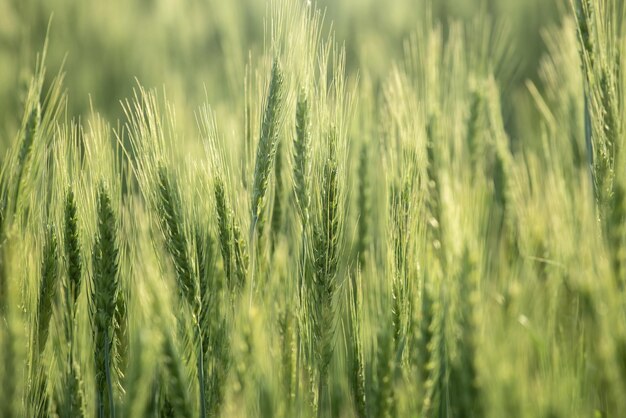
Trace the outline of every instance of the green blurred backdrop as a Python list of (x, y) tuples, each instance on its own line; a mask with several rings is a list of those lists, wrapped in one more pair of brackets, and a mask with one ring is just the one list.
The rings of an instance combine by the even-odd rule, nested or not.
[[(263, 49), (265, 16), (269, 2), (265, 0), (0, 0), (0, 134), (3, 149), (14, 135), (23, 111), (22, 103), (37, 55), (42, 49), (49, 26), (48, 72), (53, 75), (64, 65), (70, 117), (83, 116), (93, 107), (113, 120), (123, 115), (119, 101), (130, 96), (137, 80), (148, 87), (164, 87), (172, 100), (195, 108), (206, 99), (214, 106), (228, 105), (228, 96), (241, 94), (246, 62)], [(327, 10), (325, 23), (332, 25), (340, 42), (345, 42), (348, 72), (365, 74), (377, 84), (402, 57), (403, 43), (430, 11), (445, 27), (455, 19), (468, 19), (483, 11), (491, 12), (510, 33), (511, 48), (515, 48), (516, 71), (509, 89), (518, 89), (528, 77), (534, 80), (538, 62), (544, 50), (540, 31), (558, 20), (560, 14), (567, 12), (568, 0), (320, 0), (319, 5)]]

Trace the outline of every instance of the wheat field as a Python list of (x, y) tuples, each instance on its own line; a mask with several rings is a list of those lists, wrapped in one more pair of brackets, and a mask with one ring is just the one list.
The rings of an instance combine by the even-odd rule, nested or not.
[(93, 2), (0, 0), (0, 164), (0, 417), (469, 417), (622, 417), (626, 412), (626, 172), (623, 160), (626, 81), (626, 7), (622, 0), (421, 0), (312, 2), (287, 0)]

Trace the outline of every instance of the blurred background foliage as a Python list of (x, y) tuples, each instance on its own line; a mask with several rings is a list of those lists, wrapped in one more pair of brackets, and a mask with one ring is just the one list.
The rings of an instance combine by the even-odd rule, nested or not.
[[(231, 114), (243, 92), (246, 63), (263, 52), (267, 3), (263, 0), (80, 0), (0, 0), (0, 136), (3, 150), (16, 132), (23, 112), (23, 103), (37, 55), (42, 49), (49, 30), (49, 44), (46, 64), (52, 74), (63, 68), (67, 74), (65, 85), (69, 94), (68, 113), (70, 117), (84, 117), (93, 108), (113, 121), (123, 116), (120, 101), (131, 96), (137, 81), (148, 87), (165, 87), (170, 100), (192, 110), (207, 100), (218, 110), (222, 107)], [(563, 13), (568, 13), (568, 0), (439, 0), (432, 2), (421, 0), (319, 0), (318, 4), (326, 11), (326, 26), (332, 25), (339, 41), (345, 43), (348, 74), (367, 78), (377, 90), (394, 64), (402, 60), (404, 43), (423, 21), (433, 15), (435, 21), (440, 21), (444, 31), (455, 20), (470, 21), (480, 14), (489, 13), (503, 29), (504, 42), (516, 55), (511, 57), (509, 79), (501, 88), (508, 129), (515, 131), (515, 120), (507, 111), (507, 103), (525, 93), (524, 82), (529, 79), (539, 83), (537, 72), (541, 56), (546, 52), (541, 30), (557, 23)]]

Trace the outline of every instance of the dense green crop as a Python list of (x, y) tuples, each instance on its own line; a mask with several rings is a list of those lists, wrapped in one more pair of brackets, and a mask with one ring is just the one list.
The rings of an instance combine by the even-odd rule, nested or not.
[[(128, 15), (117, 22), (101, 9), (112, 30), (106, 46), (137, 57), (91, 75), (123, 75), (143, 58), (156, 69), (140, 71), (137, 80), (109, 80), (123, 94), (113, 109), (108, 96), (99, 94), (89, 107), (71, 99), (89, 89), (90, 69), (74, 74), (74, 63), (52, 78), (45, 69), (59, 49), (54, 33), (90, 31), (53, 25), (27, 85), (9, 86), (0, 75), (0, 95), (23, 105), (7, 114), (6, 131), (12, 131), (11, 115), (23, 115), (2, 159), (0, 175), (0, 416), (119, 417), (249, 417), (620, 417), (626, 410), (626, 183), (623, 159), (626, 23), (626, 8), (621, 0), (576, 1), (556, 7), (558, 20), (542, 29), (543, 47), (533, 53), (506, 20), (524, 22), (513, 10), (547, 14), (551, 7), (511, 1), (509, 8), (486, 1), (472, 13), (466, 1), (423, 1), (421, 12), (396, 19), (411, 33), (391, 33), (396, 10), (409, 10), (408, 0), (393, 3), (386, 18), (360, 10), (360, 22), (381, 23), (381, 32), (352, 26), (342, 11), (348, 0), (329, 7), (347, 44), (341, 47), (317, 5), (287, 0), (274, 0), (265, 11), (264, 45), (251, 45), (247, 60), (239, 48), (257, 29), (246, 32), (236, 23), (251, 20), (263, 27), (263, 12), (194, 1), (174, 7), (166, 0), (124, 6), (143, 19), (136, 24), (143, 29), (158, 21), (171, 35), (171, 59), (188, 65), (194, 41), (208, 33), (205, 62), (198, 71), (157, 70), (158, 52), (124, 44)], [(403, 52), (392, 60), (393, 50), (380, 51), (381, 61), (367, 62), (377, 40), (405, 37)], [(0, 6), (41, 26), (41, 10), (7, 1)], [(206, 29), (198, 30), (194, 10), (219, 10)], [(45, 4), (87, 17), (90, 8), (53, 0)], [(205, 101), (215, 98), (215, 107), (195, 106), (204, 82)], [(447, 13), (449, 4), (458, 6), (458, 21)], [(156, 78), (163, 89), (150, 88)], [(96, 36), (84, 44), (99, 44)]]

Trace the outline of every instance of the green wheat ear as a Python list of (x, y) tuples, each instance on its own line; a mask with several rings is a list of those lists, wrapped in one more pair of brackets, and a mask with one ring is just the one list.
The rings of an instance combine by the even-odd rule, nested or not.
[(77, 301), (80, 291), (82, 279), (81, 253), (78, 226), (78, 221), (77, 208), (74, 193), (72, 188), (68, 188), (66, 195), (64, 211), (64, 243), (68, 280), (69, 293), (70, 297), (67, 302), (68, 304), (75, 305)]
[(178, 186), (173, 180), (165, 166), (160, 166), (158, 172), (157, 195), (157, 210), (161, 229), (165, 239), (165, 244), (174, 264), (179, 292), (188, 303), (195, 315), (199, 313), (199, 301), (198, 288), (192, 265), (187, 238), (185, 234), (184, 220), (181, 213), (181, 204)]
[(256, 229), (260, 235), (264, 226), (264, 213), (266, 196), (269, 180), (277, 149), (279, 138), (280, 125), (284, 106), (285, 84), (284, 77), (277, 57), (273, 63), (271, 77), (261, 129), (260, 139), (258, 145), (256, 156), (252, 194), (251, 209), (252, 207), (251, 230), (252, 233)]
[(57, 239), (53, 226), (47, 228), (45, 241), (43, 249), (41, 268), (41, 278), (37, 312), (37, 341), (38, 353), (40, 356), (46, 345), (48, 334), (50, 320), (52, 316), (52, 306), (56, 295), (58, 284), (58, 250)]
[(450, 405), (447, 399), (449, 390), (448, 353), (448, 348), (446, 338), (446, 328), (448, 327), (447, 312), (447, 306), (444, 300), (443, 290), (440, 296), (434, 305), (435, 309), (433, 321), (430, 325), (432, 335), (432, 339), (426, 349), (428, 350), (429, 362), (426, 366), (428, 377), (425, 383), (425, 394), (423, 406), (423, 413), (426, 415), (434, 414), (440, 416), (448, 416), (448, 412)]
[(396, 366), (394, 352), (394, 344), (393, 339), (388, 330), (384, 330), (379, 333), (378, 340), (377, 365), (377, 376), (376, 411), (377, 417), (387, 418), (391, 418), (397, 415), (395, 394), (394, 389), (394, 374)]
[(186, 418), (192, 418), (191, 406), (188, 397), (188, 387), (185, 376), (183, 366), (180, 361), (181, 357), (176, 348), (171, 336), (165, 335), (163, 342), (163, 359), (167, 376), (163, 376), (166, 378), (168, 394), (167, 399), (171, 405), (173, 411), (179, 416)]
[(580, 40), (583, 47), (581, 51), (583, 58), (586, 56), (593, 67), (594, 57), (593, 33), (592, 35), (593, 27), (592, 18), (593, 11), (592, 0), (576, 0), (576, 8), (575, 12)]
[(41, 124), (41, 107), (38, 102), (33, 105), (28, 118), (17, 157), (17, 170), (16, 177), (14, 181), (13, 201), (13, 205), (17, 205), (17, 201), (19, 196), (22, 180), (29, 156), (31, 155), (32, 145), (34, 141)]
[(309, 180), (311, 165), (311, 145), (310, 122), (310, 107), (308, 98), (303, 88), (299, 94), (296, 109), (295, 121), (296, 133), (294, 141), (294, 152), (293, 156), (294, 164), (294, 188), (299, 211), (302, 223), (307, 225), (310, 202)]
[(221, 252), (223, 261), (224, 269), (228, 285), (231, 290), (234, 290), (236, 283), (234, 277), (234, 260), (232, 224), (232, 212), (228, 203), (222, 179), (218, 176), (215, 181), (214, 190), (219, 242)]
[(356, 413), (359, 418), (364, 418), (368, 417), (365, 363), (363, 350), (362, 333), (362, 314), (361, 271), (357, 266), (357, 271), (348, 282), (349, 288), (349, 315), (351, 346), (351, 365), (350, 386), (354, 401)]
[(280, 234), (282, 233), (283, 201), (283, 170), (282, 142), (279, 142), (276, 154), (274, 168), (275, 166), (274, 179), (275, 181), (274, 196), (271, 221), (271, 251), (274, 252), (278, 242)]
[(85, 407), (84, 383), (83, 382), (79, 364), (74, 360), (69, 358), (64, 370), (62, 391), (60, 390), (61, 394), (57, 396), (56, 403), (56, 412), (60, 418), (81, 418), (86, 416)]
[(357, 229), (358, 227), (356, 250), (358, 262), (361, 269), (365, 269), (366, 257), (371, 241), (370, 233), (371, 211), (371, 184), (368, 171), (371, 162), (371, 158), (368, 151), (369, 144), (365, 143), (361, 147), (359, 155), (358, 172), (357, 206), (359, 211)]
[(50, 416), (50, 398), (48, 394), (48, 374), (44, 368), (40, 368), (37, 372), (37, 375), (34, 382), (30, 383), (34, 385), (31, 389), (33, 397), (28, 401), (32, 403), (28, 406), (35, 417), (40, 418), (45, 418)]
[(81, 417), (86, 416), (85, 407), (85, 397), (81, 369), (76, 357), (80, 347), (74, 339), (78, 298), (81, 290), (82, 276), (81, 247), (78, 224), (78, 210), (73, 189), (69, 187), (66, 191), (64, 205), (64, 232), (63, 236), (64, 252), (64, 260), (66, 272), (63, 283), (64, 291), (63, 300), (64, 306), (63, 323), (66, 343), (69, 347), (69, 350), (61, 379), (63, 389), (57, 389), (55, 397), (56, 411), (60, 418)]
[(4, 222), (3, 212), (0, 212), (0, 233), (0, 316), (2, 316), (6, 313), (7, 307), (7, 303), (8, 283), (6, 271), (6, 260), (4, 240), (5, 239), (4, 226), (3, 222)]
[(196, 257), (199, 267), (200, 293), (202, 306), (199, 324), (200, 329), (202, 364), (204, 381), (201, 390), (206, 391), (203, 401), (205, 410), (208, 416), (218, 416), (223, 400), (225, 379), (229, 366), (228, 354), (229, 338), (224, 332), (225, 328), (222, 297), (222, 280), (215, 274), (214, 265), (214, 253), (212, 240), (209, 235), (205, 236), (197, 229), (195, 233), (196, 249)]
[(478, 350), (477, 345), (476, 326), (474, 316), (475, 292), (478, 284), (476, 266), (469, 250), (466, 246), (461, 263), (461, 270), (458, 277), (460, 301), (459, 316), (459, 323), (461, 330), (461, 335), (458, 341), (458, 353), (450, 371), (450, 385), (453, 391), (453, 395), (456, 400), (454, 408), (456, 416), (479, 417), (484, 415), (484, 397), (481, 386), (479, 384), (477, 362)]
[(0, 387), (0, 417), (10, 417), (17, 416), (15, 407), (17, 391), (14, 380), (17, 370), (15, 360), (17, 355), (15, 347), (15, 333), (12, 321), (3, 317), (0, 323), (1, 350), (0, 355), (0, 361), (2, 361), (2, 375), (0, 375), (2, 385)]
[(115, 333), (114, 328), (114, 322), (119, 285), (118, 268), (119, 257), (118, 252), (117, 224), (108, 190), (104, 183), (100, 183), (98, 190), (97, 201), (98, 222), (96, 240), (92, 256), (93, 268), (93, 278), (90, 309), (91, 313), (92, 330), (95, 348), (95, 362), (97, 405), (97, 417), (115, 416), (114, 398), (112, 380), (113, 366), (112, 357)]
[(484, 99), (479, 91), (477, 89), (471, 93), (471, 99), (468, 119), (466, 125), (467, 125), (466, 142), (468, 149), (470, 162), (474, 172), (480, 160), (481, 143), (480, 142), (481, 117), (483, 110), (483, 103)]
[(123, 291), (118, 291), (114, 320), (114, 336), (115, 342), (114, 349), (114, 362), (116, 370), (120, 379), (126, 377), (129, 357), (129, 345), (128, 322), (128, 293)]
[(281, 343), (282, 377), (284, 384), (284, 393), (287, 397), (287, 407), (292, 408), (296, 396), (297, 368), (297, 351), (296, 328), (296, 319), (294, 314), (291, 309), (287, 308), (284, 312), (281, 313), (278, 321)]
[(605, 227), (605, 231), (609, 248), (614, 279), (617, 287), (623, 289), (626, 284), (626, 226), (623, 221), (626, 217), (626, 191), (621, 182), (616, 181), (608, 212), (608, 217)]
[(327, 158), (324, 164), (320, 188), (321, 194), (319, 214), (315, 228), (313, 248), (315, 279), (313, 285), (313, 316), (314, 336), (318, 365), (318, 415), (324, 415), (327, 404), (327, 389), (328, 369), (332, 358), (337, 309), (334, 300), (338, 287), (336, 276), (339, 258), (340, 222), (338, 165), (336, 157), (336, 133), (333, 129), (328, 140), (328, 151)]
[[(175, 270), (177, 283), (180, 296), (187, 302), (193, 314), (193, 324), (195, 332), (195, 337), (198, 377), (200, 396), (200, 416), (204, 418), (206, 406), (204, 354), (201, 324), (202, 316), (202, 303), (198, 279), (203, 280), (199, 275), (203, 260), (197, 259), (198, 268), (197, 272), (193, 267), (188, 238), (185, 232), (185, 221), (182, 214), (182, 202), (178, 185), (168, 171), (163, 165), (158, 168), (157, 189), (157, 213), (159, 217), (160, 227), (165, 239), (165, 246), (171, 257)], [(166, 354), (167, 365), (172, 365)], [(201, 241), (195, 245), (204, 245)], [(167, 349), (173, 349), (173, 346), (168, 346)]]
[(235, 277), (238, 288), (242, 289), (247, 280), (249, 264), (249, 254), (248, 249), (240, 228), (238, 222), (233, 217), (233, 242), (234, 248), (235, 270)]

